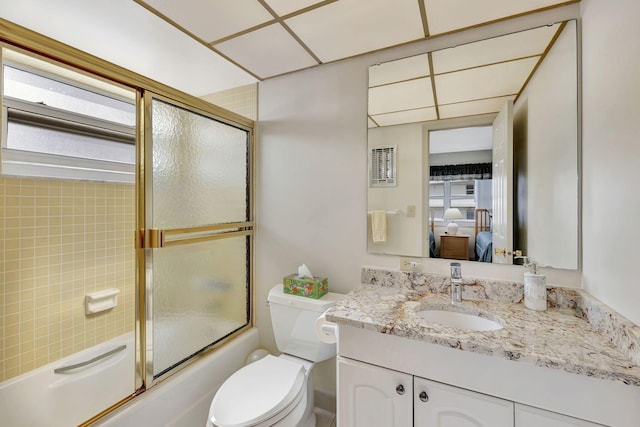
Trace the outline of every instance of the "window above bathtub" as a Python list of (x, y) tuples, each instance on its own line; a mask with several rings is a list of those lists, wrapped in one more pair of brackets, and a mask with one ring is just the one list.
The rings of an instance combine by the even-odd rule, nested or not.
[(2, 174), (6, 175), (122, 182), (134, 183), (135, 159), (136, 112), (134, 91), (78, 72), (7, 49), (2, 50)]

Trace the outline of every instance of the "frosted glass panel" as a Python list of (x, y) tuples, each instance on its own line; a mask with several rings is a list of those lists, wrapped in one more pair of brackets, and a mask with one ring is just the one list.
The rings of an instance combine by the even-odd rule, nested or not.
[(248, 209), (248, 132), (181, 108), (154, 99), (152, 110), (153, 144), (153, 228), (180, 228), (208, 224), (246, 221)]
[(157, 249), (153, 251), (153, 368), (155, 376), (248, 323), (248, 271), (247, 262), (248, 240), (247, 236), (242, 236), (219, 240)]

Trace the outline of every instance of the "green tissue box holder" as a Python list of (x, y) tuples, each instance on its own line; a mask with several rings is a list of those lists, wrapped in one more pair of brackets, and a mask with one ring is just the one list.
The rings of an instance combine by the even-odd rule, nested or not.
[(283, 290), (285, 294), (291, 294), (306, 297), (317, 299), (328, 293), (328, 278), (314, 277), (313, 279), (304, 277), (300, 277), (296, 274), (290, 274), (292, 275), (285, 276), (283, 280)]

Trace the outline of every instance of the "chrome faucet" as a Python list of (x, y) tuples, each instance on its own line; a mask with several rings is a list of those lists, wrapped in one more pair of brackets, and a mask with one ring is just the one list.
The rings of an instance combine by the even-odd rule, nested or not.
[(450, 289), (451, 305), (462, 301), (462, 287), (461, 266), (459, 262), (453, 262), (450, 264), (451, 270), (451, 284)]

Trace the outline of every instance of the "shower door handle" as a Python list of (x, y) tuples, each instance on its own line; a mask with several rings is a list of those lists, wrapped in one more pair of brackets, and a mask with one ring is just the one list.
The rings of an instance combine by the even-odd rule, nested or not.
[(240, 236), (253, 235), (254, 222), (238, 222), (234, 223), (230, 223), (192, 227), (169, 229), (156, 229), (140, 230), (136, 235), (136, 247), (146, 249), (157, 249), (171, 246), (201, 242), (226, 238)]
[(70, 365), (65, 366), (54, 369), (54, 374), (58, 374), (86, 366), (108, 357), (114, 354), (126, 349), (126, 343), (120, 346), (92, 358), (92, 359), (81, 362), (76, 364)]

